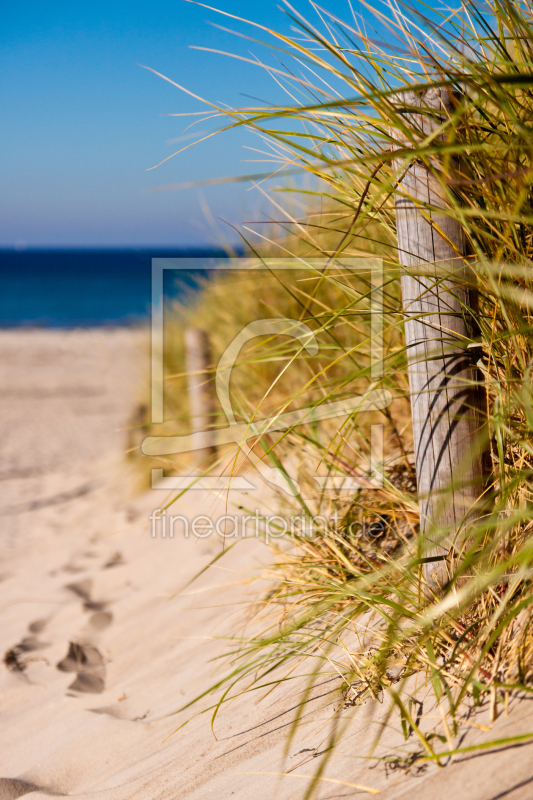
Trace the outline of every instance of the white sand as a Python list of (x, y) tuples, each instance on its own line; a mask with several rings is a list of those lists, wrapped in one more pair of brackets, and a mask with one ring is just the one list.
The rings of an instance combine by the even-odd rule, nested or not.
[[(124, 428), (139, 396), (139, 386), (146, 369), (147, 341), (142, 331), (0, 331), (1, 464), (0, 469), (0, 653), (15, 649), (24, 671), (0, 666), (0, 800), (31, 794), (35, 799), (60, 795), (101, 800), (224, 799), (264, 800), (302, 797), (306, 782), (294, 775), (311, 775), (317, 764), (309, 748), (322, 749), (339, 696), (329, 693), (336, 683), (323, 684), (307, 707), (304, 722), (285, 754), (284, 747), (302, 682), (282, 685), (258, 703), (261, 692), (238, 699), (221, 712), (212, 736), (208, 713), (195, 718), (174, 736), (168, 736), (195, 712), (190, 710), (168, 717), (219, 678), (223, 665), (208, 661), (225, 651), (219, 637), (233, 629), (249, 589), (238, 584), (266, 555), (264, 546), (254, 541), (241, 543), (178, 597), (170, 599), (221, 550), (220, 539), (151, 538), (147, 518), (166, 496), (155, 489), (135, 497), (122, 455), (125, 445)], [(384, 708), (376, 703), (364, 705), (324, 774), (329, 778), (378, 788), (383, 798), (459, 798), (512, 800), (533, 797), (533, 745), (469, 756), (441, 771), (430, 765), (420, 774), (369, 768), (365, 759)], [(502, 716), (489, 732), (467, 727), (463, 745), (533, 731), (530, 702), (514, 703), (509, 717)], [(179, 501), (174, 514), (224, 513), (205, 493), (195, 492)], [(358, 797), (366, 794), (350, 786), (323, 782), (320, 798)], [(64, 662), (72, 642), (86, 664)], [(389, 746), (404, 746), (396, 727), (384, 736)], [(261, 775), (291, 770), (290, 776)], [(197, 706), (204, 709), (213, 701), (210, 697)], [(58, 670), (59, 662), (78, 671)], [(486, 725), (486, 711), (475, 720)], [(437, 713), (426, 703), (424, 714)]]

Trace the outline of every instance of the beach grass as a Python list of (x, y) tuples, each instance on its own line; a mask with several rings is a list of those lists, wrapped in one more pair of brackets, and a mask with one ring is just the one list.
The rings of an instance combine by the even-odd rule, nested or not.
[[(181, 312), (175, 328), (177, 343), (184, 325), (208, 323), (213, 336), (212, 380), (217, 356), (248, 320), (284, 316), (309, 324), (320, 344), (320, 355), (308, 357), (296, 343), (268, 336), (241, 353), (232, 392), (239, 419), (246, 422), (320, 404), (371, 387), (390, 392), (394, 400), (386, 410), (350, 416), (341, 428), (331, 421), (311, 422), (278, 435), (265, 434), (255, 447), (262, 456), (297, 472), (302, 493), (291, 499), (282, 494), (279, 509), (297, 508), (313, 520), (313, 536), (295, 534), (274, 549), (267, 593), (258, 594), (249, 612), (259, 633), (236, 635), (230, 646), (231, 668), (213, 688), (213, 719), (234, 696), (308, 676), (288, 740), (301, 721), (309, 697), (324, 675), (335, 678), (340, 695), (334, 724), (305, 796), (315, 791), (333, 751), (359, 705), (375, 697), (388, 697), (409, 738), (412, 733), (419, 744), (410, 758), (445, 763), (461, 750), (456, 743), (466, 709), (489, 703), (493, 719), (512, 695), (533, 689), (533, 638), (531, 630), (533, 419), (530, 371), (532, 362), (533, 154), (533, 9), (528, 2), (467, 3), (440, 12), (417, 0), (412, 4), (383, 4), (345, 21), (317, 7), (312, 22), (286, 4), (291, 31), (285, 35), (250, 23), (253, 41), (265, 43), (275, 58), (264, 66), (287, 92), (287, 104), (228, 109), (213, 107), (208, 116), (225, 116), (225, 128), (245, 126), (257, 134), (276, 170), (297, 170), (311, 177), (299, 202), (287, 205), (285, 190), (275, 197), (276, 216), (265, 226), (246, 226), (242, 234), (251, 257), (265, 261), (273, 257), (298, 259), (300, 270), (265, 273), (264, 283), (237, 288), (234, 275), (212, 281)], [(464, 521), (462, 537), (457, 539), (453, 575), (442, 593), (435, 594), (425, 585), (420, 566), (429, 543), (420, 535), (399, 282), (403, 269), (396, 252), (394, 193), (398, 178), (398, 140), (404, 164), (422, 162), (438, 183), (447, 201), (447, 214), (460, 222), (467, 240), (476, 307), (464, 309), (477, 325), (470, 341), (488, 407), (487, 468), (483, 511)], [(421, 137), (403, 115), (399, 92), (446, 88), (453, 100), (450, 112), (434, 112), (438, 135)], [(349, 267), (371, 257), (380, 259), (384, 297), (381, 370), (372, 369), (371, 276), (363, 268)], [(411, 676), (419, 676), (443, 713), (441, 735), (415, 721), (408, 704)], [(329, 473), (358, 476), (361, 486), (350, 494), (320, 492), (314, 480), (317, 462)], [(186, 429), (186, 413), (179, 415), (185, 388), (183, 362), (176, 344), (174, 365), (166, 368), (176, 423)], [(378, 421), (383, 424), (385, 449), (381, 486), (372, 486), (368, 429)], [(328, 265), (318, 271), (314, 257)]]

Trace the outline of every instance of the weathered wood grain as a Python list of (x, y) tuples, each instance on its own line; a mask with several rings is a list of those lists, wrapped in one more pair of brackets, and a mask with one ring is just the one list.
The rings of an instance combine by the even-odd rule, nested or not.
[[(463, 536), (464, 524), (473, 513), (481, 492), (482, 462), (480, 455), (480, 432), (483, 419), (479, 391), (475, 386), (479, 376), (472, 357), (475, 351), (466, 347), (471, 342), (473, 321), (468, 312), (473, 300), (468, 267), (463, 258), (465, 254), (465, 238), (460, 223), (443, 213), (447, 203), (433, 165), (429, 169), (421, 160), (408, 162), (397, 159), (394, 164), (398, 180), (395, 200), (399, 261), (406, 268), (401, 278), (402, 299), (404, 312), (417, 478), (421, 515), (421, 534), (429, 539), (430, 545), (424, 556), (443, 559), (424, 563), (424, 576), (431, 589), (441, 588), (448, 580), (454, 552)], [(439, 124), (438, 111), (445, 115), (452, 102), (446, 90), (432, 90), (422, 95), (407, 91), (399, 97), (406, 123), (421, 139)], [(415, 111), (422, 108), (433, 109), (433, 115)]]

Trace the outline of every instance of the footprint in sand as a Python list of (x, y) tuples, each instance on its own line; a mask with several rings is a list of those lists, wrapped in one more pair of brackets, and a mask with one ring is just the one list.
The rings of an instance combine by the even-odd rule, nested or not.
[(103, 657), (99, 650), (92, 645), (70, 642), (67, 656), (56, 665), (58, 670), (66, 672), (76, 672), (77, 676), (73, 683), (68, 687), (69, 690), (81, 692), (100, 693), (105, 689), (105, 666)]
[(88, 601), (90, 597), (92, 585), (92, 581), (90, 579), (86, 579), (81, 581), (67, 584), (65, 588), (73, 593), (84, 601)]
[(83, 606), (84, 610), (88, 611), (92, 611), (99, 612), (104, 610), (107, 606), (107, 602), (103, 601), (93, 601), (89, 600), (84, 602)]
[(67, 672), (77, 672), (83, 670), (102, 667), (104, 663), (103, 657), (96, 647), (88, 644), (81, 644), (70, 642), (67, 656), (57, 664), (57, 669)]
[(107, 611), (97, 611), (92, 614), (88, 621), (87, 627), (96, 631), (102, 630), (110, 625), (113, 619), (112, 613)]
[(0, 778), (0, 800), (13, 800), (33, 792), (45, 792), (49, 795), (62, 796), (66, 796), (61, 793), (42, 786), (39, 786), (29, 782), (15, 778)]
[[(9, 669), (16, 672), (23, 672), (30, 661), (41, 660), (33, 658), (24, 658), (23, 654), (44, 649), (51, 645), (47, 642), (41, 642), (36, 634), (40, 633), (46, 627), (46, 620), (39, 620), (29, 625), (28, 630), (32, 635), (22, 638), (20, 642), (6, 651), (3, 660), (4, 665)], [(2, 800), (2, 796), (0, 793), (0, 800)]]
[(46, 626), (49, 620), (43, 619), (39, 619), (29, 624), (28, 631), (33, 634), (38, 634), (42, 632)]
[[(103, 657), (97, 647), (93, 644), (93, 640), (98, 638), (98, 633), (108, 627), (112, 622), (113, 616), (110, 612), (105, 610), (108, 603), (103, 600), (96, 601), (92, 599), (92, 580), (88, 578), (80, 581), (68, 584), (64, 587), (82, 600), (84, 610), (93, 612), (90, 617), (82, 632), (82, 639), (78, 642), (70, 642), (67, 654), (57, 665), (58, 670), (68, 672), (76, 672), (76, 677), (68, 689), (75, 692), (100, 693), (105, 690), (105, 665)], [(124, 563), (120, 552), (115, 552), (102, 568), (118, 567)]]
[(124, 565), (125, 563), (122, 556), (121, 552), (117, 551), (110, 557), (108, 561), (104, 564), (103, 569), (111, 568)]
[(96, 601), (91, 599), (92, 580), (86, 579), (78, 582), (68, 584), (64, 587), (84, 601), (83, 606), (84, 610), (97, 612), (102, 611), (107, 607), (107, 601)]
[(72, 691), (90, 693), (100, 693), (104, 691), (105, 687), (104, 679), (94, 673), (80, 672), (77, 676), (73, 683), (69, 685), (68, 689)]

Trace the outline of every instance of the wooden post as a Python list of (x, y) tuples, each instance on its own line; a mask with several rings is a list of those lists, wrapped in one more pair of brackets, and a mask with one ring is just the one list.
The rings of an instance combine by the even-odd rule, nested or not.
[(134, 412), (130, 418), (127, 437), (127, 448), (126, 452), (129, 459), (137, 456), (141, 450), (143, 441), (149, 431), (148, 418), (148, 406), (144, 403), (139, 403), (136, 407)]
[(200, 439), (201, 444), (200, 448), (194, 451), (194, 462), (196, 467), (205, 471), (208, 464), (216, 455), (213, 433), (210, 429), (214, 421), (215, 408), (214, 395), (210, 381), (208, 371), (211, 365), (211, 358), (209, 336), (205, 330), (194, 328), (188, 328), (185, 332), (185, 349), (186, 367), (188, 374), (188, 388), (189, 410), (192, 432), (203, 433)]
[[(431, 543), (425, 556), (436, 560), (424, 562), (423, 573), (430, 590), (438, 590), (449, 580), (454, 551), (453, 546), (463, 541), (461, 525), (471, 516), (482, 491), (482, 460), (480, 454), (480, 430), (482, 422), (478, 391), (474, 385), (479, 378), (472, 357), (475, 353), (465, 348), (472, 335), (472, 320), (465, 309), (473, 307), (467, 266), (461, 257), (466, 253), (464, 233), (459, 222), (438, 211), (447, 207), (438, 179), (421, 161), (411, 161), (408, 165), (397, 159), (394, 166), (398, 181), (395, 199), (399, 262), (407, 268), (401, 278), (408, 362), (416, 468), (421, 517), (421, 532)], [(395, 101), (404, 105), (403, 115), (409, 129), (419, 132), (420, 140), (439, 125), (439, 109), (443, 119), (453, 103), (446, 89), (430, 89), (423, 93), (405, 92)], [(425, 107), (426, 113), (418, 114), (415, 107)], [(449, 535), (442, 534), (445, 529), (451, 530)]]

